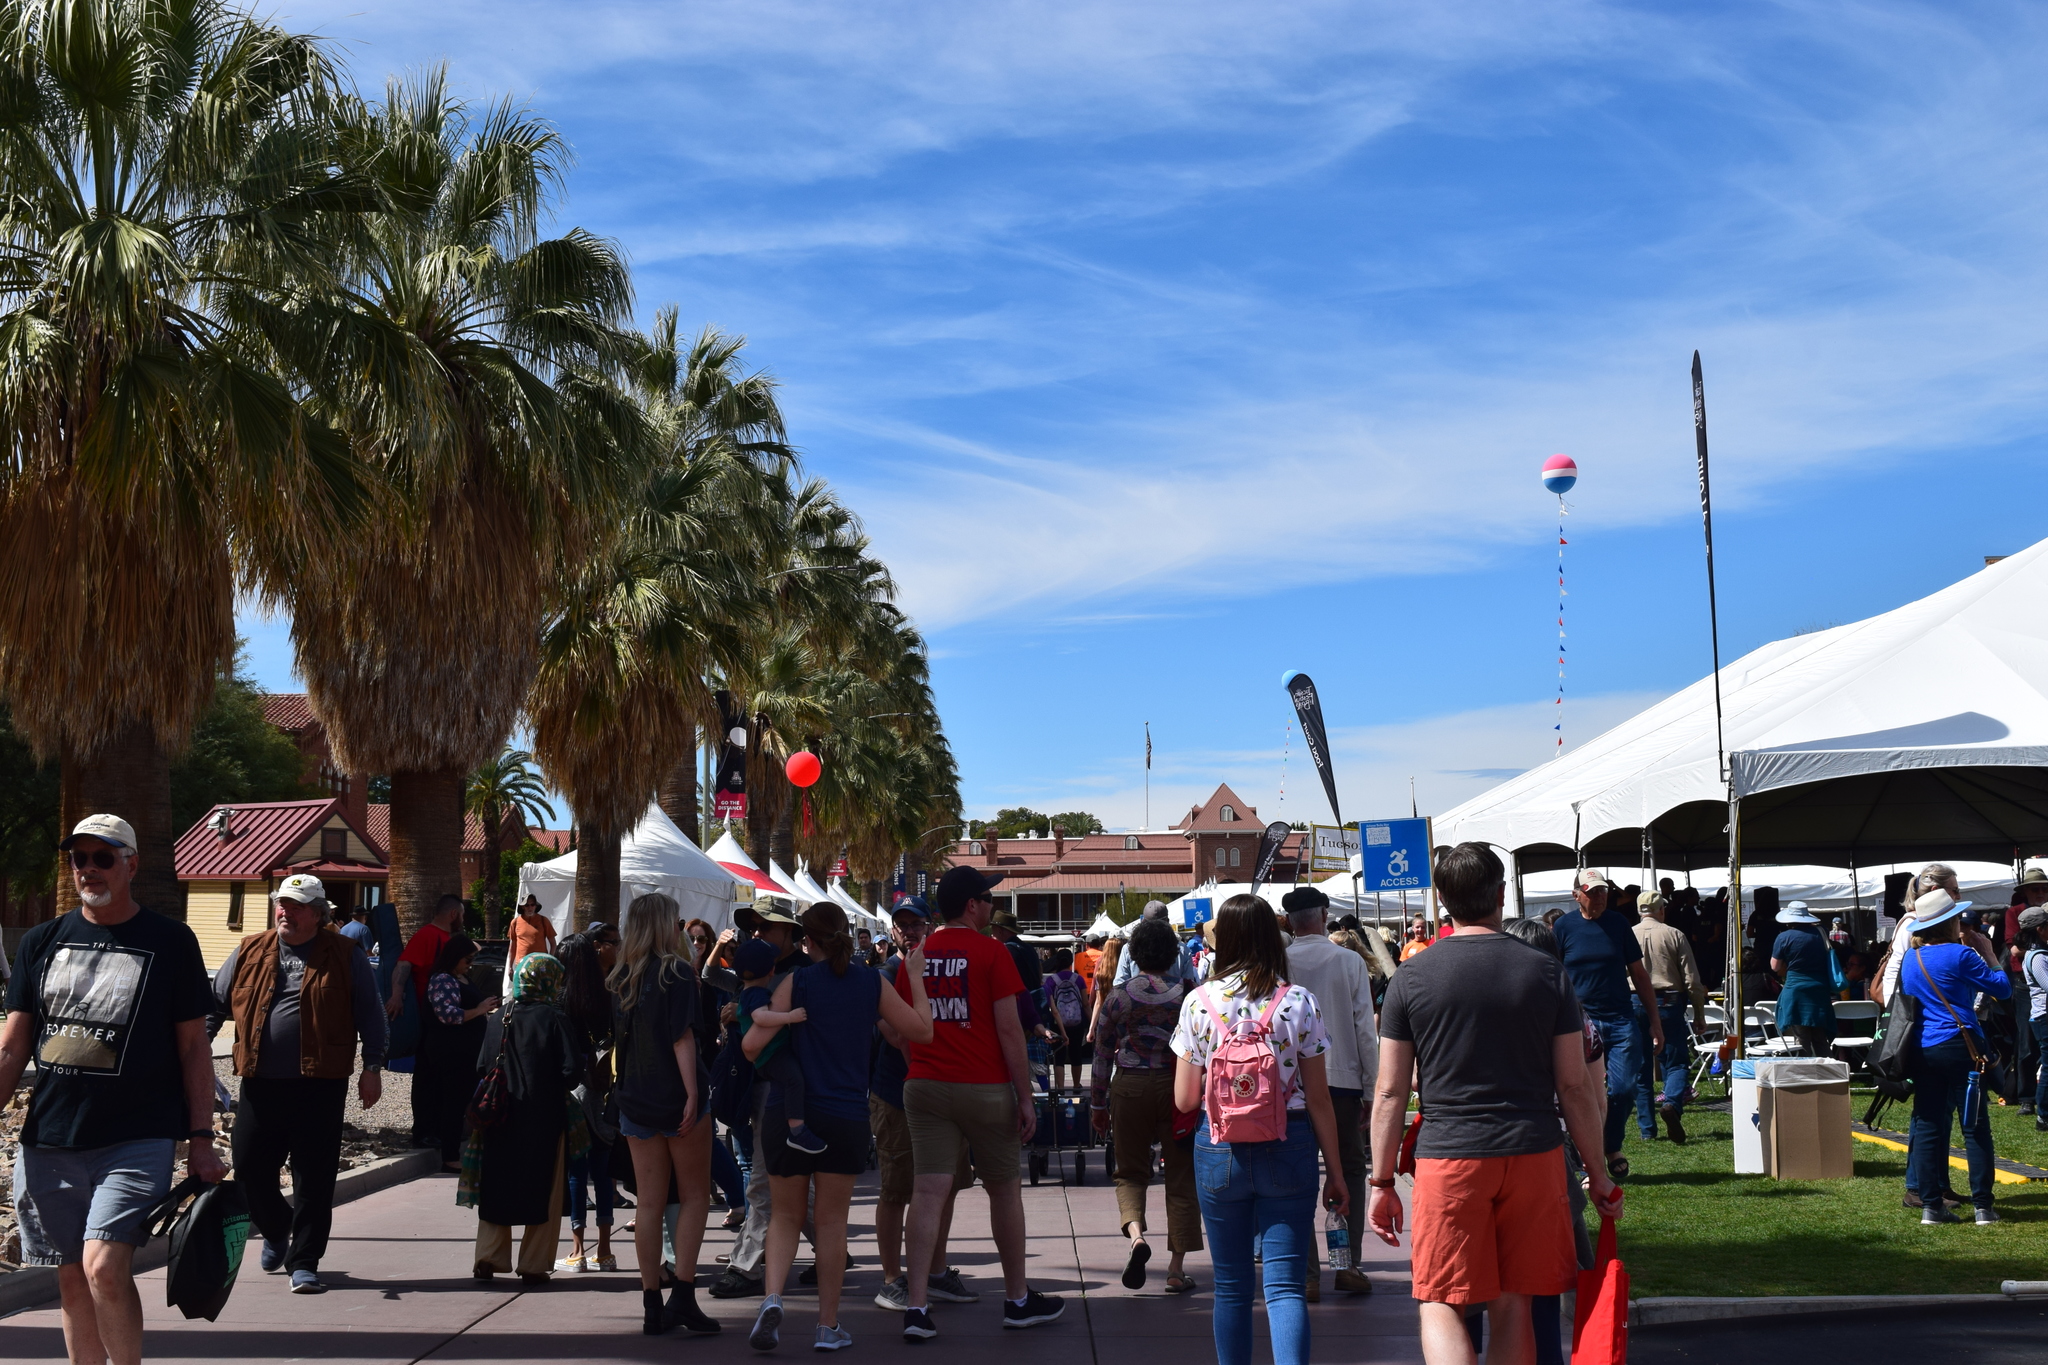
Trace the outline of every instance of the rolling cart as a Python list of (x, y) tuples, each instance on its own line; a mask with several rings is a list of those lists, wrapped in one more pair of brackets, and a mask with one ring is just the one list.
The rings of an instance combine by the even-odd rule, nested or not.
[(1091, 1121), (1090, 1090), (1084, 1086), (1050, 1091), (1036, 1096), (1037, 1125), (1027, 1164), (1030, 1183), (1035, 1186), (1043, 1178), (1054, 1175), (1066, 1182), (1065, 1156), (1072, 1154), (1072, 1184), (1086, 1184), (1087, 1149), (1106, 1145), (1106, 1141), (1095, 1134)]

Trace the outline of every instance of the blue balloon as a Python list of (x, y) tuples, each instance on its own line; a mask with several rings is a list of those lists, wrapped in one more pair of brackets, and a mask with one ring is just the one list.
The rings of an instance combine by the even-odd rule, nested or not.
[(1290, 684), (1293, 678), (1300, 675), (1300, 670), (1289, 669), (1283, 671), (1282, 682), (1283, 688)]

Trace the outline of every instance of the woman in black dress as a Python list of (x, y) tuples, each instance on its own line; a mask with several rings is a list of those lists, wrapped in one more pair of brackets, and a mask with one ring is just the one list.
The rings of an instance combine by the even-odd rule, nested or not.
[(584, 1075), (584, 1055), (571, 1024), (557, 1004), (565, 972), (559, 960), (545, 953), (529, 953), (514, 968), (513, 1001), (505, 1021), (503, 1051), (510, 1109), (502, 1121), (476, 1135), (481, 1160), (474, 1201), (480, 1218), (473, 1266), (476, 1280), (489, 1280), (494, 1273), (512, 1271), (512, 1228), (524, 1227), (516, 1269), (523, 1284), (545, 1284), (554, 1265), (564, 1201), (565, 1148), (570, 1091)]

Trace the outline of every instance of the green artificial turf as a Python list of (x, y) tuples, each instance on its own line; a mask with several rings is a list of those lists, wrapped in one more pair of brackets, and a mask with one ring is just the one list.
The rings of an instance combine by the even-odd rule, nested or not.
[[(1960, 1293), (1997, 1293), (2002, 1280), (2048, 1278), (2048, 1182), (1995, 1186), (2001, 1224), (1981, 1228), (1968, 1221), (1955, 1225), (1922, 1227), (1918, 1212), (1901, 1208), (1906, 1155), (1864, 1141), (1854, 1143), (1854, 1179), (1802, 1182), (1733, 1174), (1730, 1116), (1725, 1111), (1687, 1114), (1688, 1143), (1643, 1142), (1630, 1122), (1625, 1152), (1632, 1165), (1618, 1243), (1636, 1297)], [(1998, 1154), (2048, 1169), (2048, 1134), (2035, 1134), (2032, 1116), (1993, 1106), (1994, 1141)], [(1880, 1124), (1904, 1132), (1910, 1107), (1895, 1106)], [(1954, 1187), (1968, 1193), (1967, 1172), (1952, 1167)], [(1860, 1120), (1869, 1096), (1858, 1095), (1853, 1111)]]

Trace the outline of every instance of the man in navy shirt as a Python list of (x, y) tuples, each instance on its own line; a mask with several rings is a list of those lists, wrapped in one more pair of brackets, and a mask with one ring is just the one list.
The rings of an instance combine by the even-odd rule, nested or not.
[[(1607, 1110), (1603, 1136), (1608, 1174), (1617, 1181), (1625, 1179), (1629, 1168), (1622, 1149), (1628, 1113), (1642, 1067), (1664, 1049), (1663, 1031), (1651, 979), (1633, 930), (1607, 908), (1612, 882), (1590, 867), (1580, 871), (1574, 893), (1579, 910), (1562, 915), (1551, 927), (1584, 1015), (1595, 1024), (1606, 1046)], [(1635, 998), (1642, 1002), (1650, 1038), (1639, 1036)]]

